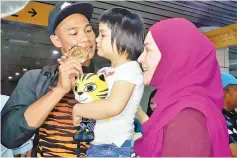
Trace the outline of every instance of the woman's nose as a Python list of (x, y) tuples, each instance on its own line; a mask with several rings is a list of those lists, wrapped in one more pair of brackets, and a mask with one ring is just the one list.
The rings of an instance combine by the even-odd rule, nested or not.
[(139, 56), (138, 61), (139, 63), (143, 63), (145, 59), (145, 52), (144, 52)]

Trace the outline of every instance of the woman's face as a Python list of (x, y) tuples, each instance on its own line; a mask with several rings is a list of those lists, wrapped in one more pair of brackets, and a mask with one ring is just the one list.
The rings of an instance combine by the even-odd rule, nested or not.
[(157, 66), (161, 58), (161, 54), (154, 40), (150, 31), (149, 31), (147, 35), (146, 36), (144, 44), (144, 50), (143, 52), (138, 59), (138, 62), (142, 64), (142, 68), (144, 72), (143, 71), (144, 77), (144, 83), (145, 85), (149, 85), (150, 83)]

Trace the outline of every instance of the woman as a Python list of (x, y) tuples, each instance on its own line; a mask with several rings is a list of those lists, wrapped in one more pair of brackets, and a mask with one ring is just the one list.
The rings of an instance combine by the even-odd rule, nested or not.
[(153, 99), (154, 102), (157, 106), (150, 118), (142, 125), (143, 136), (135, 142), (134, 151), (140, 156), (215, 156), (231, 156), (228, 144), (228, 136), (226, 124), (221, 112), (223, 105), (223, 92), (221, 84), (220, 70), (216, 58), (216, 53), (215, 46), (190, 22), (184, 19), (174, 18), (175, 19), (164, 20), (153, 25), (147, 35), (145, 41), (145, 50), (139, 58), (141, 64), (144, 71), (144, 77), (145, 83), (157, 88), (157, 91)]

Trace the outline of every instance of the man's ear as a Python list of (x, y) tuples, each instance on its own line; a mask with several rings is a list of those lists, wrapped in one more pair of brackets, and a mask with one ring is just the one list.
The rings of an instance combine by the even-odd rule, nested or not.
[(50, 39), (52, 43), (53, 43), (55, 47), (60, 48), (62, 47), (61, 43), (58, 37), (59, 36), (54, 35), (50, 35)]

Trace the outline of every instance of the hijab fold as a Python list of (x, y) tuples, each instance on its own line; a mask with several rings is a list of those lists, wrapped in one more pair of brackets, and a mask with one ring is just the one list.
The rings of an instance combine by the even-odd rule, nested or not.
[(152, 35), (155, 42), (161, 53), (161, 59), (153, 75), (150, 85), (157, 88), (157, 92), (153, 100), (158, 106), (153, 113), (150, 119), (142, 125), (143, 136), (135, 142), (134, 151), (140, 156), (161, 156), (164, 127), (167, 123), (184, 109), (190, 107), (199, 111), (206, 117), (207, 123), (207, 128), (210, 135), (213, 147), (213, 156), (231, 156), (228, 141), (228, 134), (225, 120), (221, 112), (224, 103), (223, 96), (224, 96), (221, 81), (220, 69), (216, 57), (216, 49), (212, 42), (205, 36), (189, 21), (181, 18), (174, 18), (155, 23), (150, 29)]

